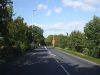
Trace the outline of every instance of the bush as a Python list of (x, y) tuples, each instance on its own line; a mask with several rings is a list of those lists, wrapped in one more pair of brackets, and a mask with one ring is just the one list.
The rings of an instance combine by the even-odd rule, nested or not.
[(89, 55), (89, 49), (87, 48), (83, 48), (83, 52), (82, 53), (86, 55)]
[(61, 43), (61, 44), (58, 45), (58, 47), (60, 47), (64, 49), (65, 47), (65, 45)]
[(2, 59), (4, 59), (8, 60), (8, 58), (12, 58), (14, 56), (13, 51), (14, 50), (8, 47), (3, 47), (5, 48), (0, 49), (0, 55)]
[(75, 51), (82, 53), (83, 51), (82, 46), (78, 45), (76, 46), (75, 47)]
[(21, 53), (24, 54), (28, 48), (28, 45), (25, 43), (20, 43), (20, 45)]
[(91, 50), (91, 52), (90, 56), (97, 58), (100, 58), (100, 49), (98, 48), (93, 48), (95, 49)]
[(83, 54), (97, 58), (100, 58), (100, 49), (99, 48), (87, 49), (89, 48), (84, 48), (83, 50)]

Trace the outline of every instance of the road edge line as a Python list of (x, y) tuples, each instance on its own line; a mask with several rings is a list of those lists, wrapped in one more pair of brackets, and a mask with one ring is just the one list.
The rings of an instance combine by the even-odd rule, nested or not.
[(79, 57), (69, 53), (67, 53), (63, 51), (59, 50), (61, 52), (65, 54), (67, 54), (71, 56), (75, 57), (84, 61), (92, 64), (93, 65), (95, 65), (100, 66), (100, 64), (98, 64), (96, 63), (83, 58)]

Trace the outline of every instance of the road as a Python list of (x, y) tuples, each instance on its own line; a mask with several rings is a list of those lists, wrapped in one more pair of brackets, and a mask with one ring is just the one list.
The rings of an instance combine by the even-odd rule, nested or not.
[(56, 50), (50, 47), (42, 46), (38, 48), (29, 52), (23, 56), (16, 59), (16, 61), (14, 61), (3, 66), (2, 65), (2, 69), (0, 69), (1, 75), (100, 75), (100, 67), (95, 64), (79, 58), (77, 57), (75, 57), (65, 53), (58, 50)]

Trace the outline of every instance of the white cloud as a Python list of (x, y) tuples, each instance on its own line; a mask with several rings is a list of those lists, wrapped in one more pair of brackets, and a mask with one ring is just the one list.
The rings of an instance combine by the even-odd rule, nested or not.
[(47, 9), (47, 5), (39, 4), (37, 7), (38, 10), (46, 10)]
[(46, 13), (46, 16), (50, 16), (53, 12), (58, 13), (59, 13), (63, 10), (62, 9), (61, 7), (56, 7), (56, 9), (55, 7), (53, 11), (53, 9), (48, 9)]
[(92, 1), (88, 0), (83, 0), (85, 1), (79, 0), (62, 0), (63, 5), (67, 7), (72, 7), (72, 8), (84, 11), (95, 11), (96, 9), (95, 5), (93, 5), (94, 1), (96, 3), (95, 1), (99, 1), (100, 3), (100, 0), (90, 0)]
[(62, 8), (60, 7), (56, 7), (54, 10), (55, 13), (60, 13), (62, 10)]
[(52, 10), (48, 10), (46, 13), (46, 16), (50, 16), (52, 14)]
[(100, 4), (100, 0), (84, 0), (85, 3), (92, 5), (96, 5)]
[(72, 22), (69, 22), (65, 23), (61, 22), (51, 25), (35, 24), (37, 25), (43, 29), (44, 29), (44, 36), (46, 37), (51, 34), (65, 34), (67, 33), (65, 32), (70, 33), (75, 30), (79, 30), (79, 31), (83, 32), (84, 27), (85, 23), (86, 22), (80, 21), (76, 21)]

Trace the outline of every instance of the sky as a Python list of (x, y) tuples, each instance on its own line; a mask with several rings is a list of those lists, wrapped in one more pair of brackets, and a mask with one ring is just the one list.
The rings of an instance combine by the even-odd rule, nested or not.
[(78, 31), (84, 32), (84, 27), (86, 24), (87, 23), (91, 20), (92, 20), (93, 16), (95, 15), (99, 17), (100, 17), (100, 0), (13, 0), (13, 4), (14, 12), (15, 16), (14, 17), (15, 19), (18, 15), (19, 16), (23, 17), (25, 21), (28, 25), (32, 25), (34, 24), (40, 27), (44, 30), (44, 36), (47, 37), (49, 35), (62, 34), (66, 35), (66, 33), (67, 33), (71, 34), (70, 33), (75, 30), (80, 30)]

